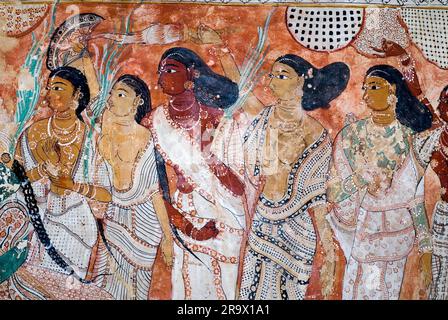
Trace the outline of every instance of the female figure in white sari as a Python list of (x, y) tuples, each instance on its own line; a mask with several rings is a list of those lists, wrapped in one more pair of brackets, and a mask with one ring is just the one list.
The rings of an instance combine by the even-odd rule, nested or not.
[[(242, 139), (244, 147), (246, 169), (255, 186), (264, 177), (265, 183), (255, 207), (255, 212), (252, 218), (244, 260), (240, 292), (240, 299), (304, 299), (311, 275), (317, 240), (316, 230), (312, 219), (313, 215), (326, 255), (321, 274), (323, 296), (328, 297), (332, 290), (334, 267), (334, 252), (330, 227), (325, 219), (326, 211), (326, 182), (331, 155), (331, 141), (329, 133), (320, 123), (305, 112), (320, 108), (328, 108), (330, 102), (338, 96), (346, 87), (349, 77), (349, 67), (342, 63), (334, 63), (318, 70), (305, 60), (291, 53), (278, 58), (272, 67), (269, 86), (278, 101), (274, 106), (264, 106), (252, 93), (242, 109), (249, 119), (254, 111), (258, 112)], [(224, 71), (235, 80), (239, 80), (239, 72), (228, 48), (222, 47), (217, 49)], [(199, 34), (200, 38), (216, 44), (222, 43), (217, 34), (209, 28), (203, 26)]]
[(67, 290), (67, 273), (74, 270), (79, 279), (84, 282), (90, 279), (93, 253), (99, 234), (96, 219), (90, 207), (90, 202), (108, 202), (111, 198), (108, 188), (109, 182), (105, 166), (98, 163), (95, 158), (95, 150), (86, 155), (83, 146), (87, 136), (87, 128), (80, 115), (90, 100), (86, 77), (79, 71), (71, 67), (61, 67), (52, 71), (49, 75), (47, 101), (55, 113), (49, 118), (38, 121), (25, 130), (19, 141), (17, 149), (17, 158), (22, 162), (35, 194), (42, 222), (34, 225), (35, 233), (31, 242), (31, 249), (24, 267), (26, 271), (12, 283), (22, 299), (50, 298), (75, 299), (97, 298), (110, 299), (110, 295), (93, 285), (75, 283), (79, 290)]
[(107, 109), (103, 112), (101, 136), (99, 142), (99, 152), (106, 161), (112, 185), (112, 200), (103, 219), (105, 242), (99, 251), (96, 264), (98, 274), (110, 274), (98, 279), (100, 284), (117, 299), (132, 299), (147, 300), (152, 277), (152, 270), (157, 251), (163, 236), (162, 247), (164, 257), (168, 265), (172, 265), (172, 241), (168, 217), (160, 193), (156, 165), (154, 144), (149, 130), (140, 125), (141, 120), (151, 109), (150, 93), (146, 84), (136, 76), (122, 75), (115, 83), (111, 91)]
[(159, 67), (159, 83), (164, 92), (170, 96), (169, 103), (159, 107), (151, 114), (149, 125), (157, 150), (159, 174), (167, 209), (175, 238), (173, 267), (172, 274), (173, 299), (235, 299), (240, 253), (243, 233), (247, 223), (244, 199), (244, 187), (237, 175), (210, 151), (213, 134), (221, 119), (223, 109), (231, 106), (238, 97), (238, 86), (228, 79), (213, 72), (200, 57), (187, 48), (171, 48), (163, 54)]
[[(431, 243), (424, 203), (424, 193), (423, 168), (419, 165), (413, 146), (413, 133), (423, 131), (431, 127), (431, 111), (411, 94), (400, 72), (391, 66), (379, 65), (369, 69), (365, 78), (363, 99), (371, 110), (371, 117), (346, 125), (337, 136), (334, 148), (332, 178), (329, 183), (328, 198), (333, 207), (329, 219), (336, 236), (340, 243), (347, 261), (343, 285), (343, 299), (395, 299), (399, 298), (406, 261), (416, 239), (421, 253), (421, 262), (430, 261)], [(423, 264), (422, 271), (426, 278), (430, 277), (430, 264)]]

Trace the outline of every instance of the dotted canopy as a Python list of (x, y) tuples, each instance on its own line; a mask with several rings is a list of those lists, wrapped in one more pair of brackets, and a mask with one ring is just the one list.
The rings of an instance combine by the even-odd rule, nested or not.
[(345, 47), (350, 43), (359, 32), (361, 28), (363, 20), (363, 9), (344, 8), (320, 8), (312, 7), (304, 8), (288, 7), (286, 14), (286, 20), (288, 29), (294, 38), (302, 45), (310, 50), (331, 52)]
[(442, 68), (447, 69), (448, 67), (448, 10), (443, 10), (419, 9), (403, 8), (401, 11), (401, 15), (409, 30), (409, 33), (414, 43), (418, 45), (428, 60), (433, 62)]

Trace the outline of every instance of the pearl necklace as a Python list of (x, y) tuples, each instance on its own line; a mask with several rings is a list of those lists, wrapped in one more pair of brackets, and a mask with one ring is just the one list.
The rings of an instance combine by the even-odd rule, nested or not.
[[(73, 131), (71, 133), (67, 134), (67, 137), (63, 137), (58, 135), (52, 126), (53, 120), (53, 116), (51, 116), (47, 124), (47, 132), (49, 137), (54, 136), (58, 139), (58, 144), (61, 146), (67, 146), (73, 144), (79, 136), (78, 137), (78, 133), (80, 130), (80, 123), (79, 121), (75, 123), (77, 125)], [(73, 140), (69, 140), (73, 134), (74, 134)], [(61, 142), (61, 141), (67, 141), (62, 143)]]
[(66, 135), (72, 134), (75, 131), (70, 129), (74, 128), (76, 126), (77, 122), (75, 122), (67, 128), (62, 128), (56, 125), (55, 118), (52, 118), (52, 125), (51, 123), (52, 128), (54, 131), (58, 131), (63, 134)]
[(177, 111), (182, 112), (188, 111), (188, 110), (192, 109), (194, 105), (196, 102), (196, 100), (193, 101), (187, 109), (179, 109), (173, 106), (175, 105), (171, 102), (173, 102), (171, 99), (169, 102), (170, 107)]

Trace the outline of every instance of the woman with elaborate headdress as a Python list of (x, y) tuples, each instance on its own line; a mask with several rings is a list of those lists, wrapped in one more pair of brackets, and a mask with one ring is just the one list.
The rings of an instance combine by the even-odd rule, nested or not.
[(224, 109), (230, 107), (238, 97), (238, 86), (227, 78), (213, 72), (198, 55), (189, 49), (177, 47), (167, 50), (162, 56), (159, 66), (159, 84), (165, 94), (169, 95), (170, 99), (168, 103), (155, 109), (149, 119), (149, 125), (156, 147), (160, 181), (175, 240), (174, 251), (174, 261), (172, 273), (173, 299), (236, 299), (236, 287), (242, 236), (247, 223), (244, 201), (244, 187), (237, 174), (216, 157), (210, 150), (213, 134), (220, 121)]
[[(330, 228), (325, 220), (326, 210), (326, 182), (331, 155), (331, 139), (327, 130), (315, 119), (308, 115), (306, 111), (330, 107), (330, 102), (341, 94), (348, 82), (350, 72), (348, 66), (340, 62), (331, 64), (321, 69), (317, 69), (304, 59), (291, 53), (278, 58), (272, 66), (269, 86), (278, 101), (274, 105), (264, 106), (252, 93), (241, 111), (254, 118), (243, 137), (246, 169), (255, 181), (263, 177), (265, 181), (252, 218), (244, 260), (240, 292), (240, 299), (304, 299), (311, 275), (317, 240), (316, 224), (326, 255), (326, 259), (321, 275), (324, 297), (331, 293), (334, 268), (334, 252)], [(239, 72), (228, 48), (222, 47), (217, 49), (221, 63), (226, 73), (239, 77)], [(214, 39), (213, 43), (220, 45), (221, 41), (213, 30), (203, 27), (199, 38), (206, 39)]]
[(430, 277), (430, 271), (424, 262), (431, 251), (431, 241), (424, 203), (424, 171), (418, 160), (418, 155), (413, 147), (414, 135), (431, 127), (432, 116), (430, 110), (415, 97), (411, 93), (401, 73), (393, 67), (386, 65), (378, 65), (370, 68), (366, 73), (363, 86), (364, 93), (363, 99), (371, 112), (370, 117), (350, 123), (342, 129), (335, 139), (333, 155), (333, 165), (328, 190), (328, 196), (332, 209), (329, 219), (347, 261), (343, 283), (343, 299), (398, 299), (399, 297), (407, 258), (416, 240), (421, 254), (420, 263), (424, 277)]

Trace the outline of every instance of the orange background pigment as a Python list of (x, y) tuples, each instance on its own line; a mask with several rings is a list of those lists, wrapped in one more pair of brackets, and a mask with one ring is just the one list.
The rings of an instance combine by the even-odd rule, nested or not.
[[(203, 23), (219, 31), (233, 53), (237, 62), (241, 64), (250, 44), (257, 45), (257, 27), (262, 26), (272, 6), (229, 6), (173, 4), (166, 5), (150, 4), (138, 5), (131, 17), (131, 31), (141, 30), (154, 23), (174, 23), (185, 24), (191, 29)], [(330, 109), (314, 111), (310, 114), (320, 121), (334, 137), (341, 128), (346, 114), (352, 112), (359, 117), (368, 116), (368, 111), (362, 103), (362, 85), (366, 70), (375, 64), (388, 64), (398, 67), (397, 58), (379, 59), (366, 58), (350, 46), (333, 53), (320, 53), (308, 50), (297, 43), (288, 32), (285, 21), (286, 6), (277, 6), (269, 28), (268, 41), (271, 48), (263, 69), (268, 70), (277, 57), (289, 52), (301, 56), (319, 68), (336, 61), (342, 61), (349, 65), (351, 72), (351, 77), (347, 88), (331, 105)], [(151, 91), (153, 108), (166, 101), (166, 97), (157, 86), (157, 67), (162, 53), (171, 46), (185, 46), (198, 53), (216, 72), (223, 73), (219, 63), (209, 52), (210, 46), (201, 46), (188, 42), (180, 42), (166, 46), (156, 45), (152, 46), (136, 45), (128, 46), (120, 59), (126, 63), (121, 73), (135, 74), (145, 80)], [(12, 116), (16, 103), (17, 75), (31, 44), (31, 34), (18, 39), (8, 38), (0, 52), (0, 59), (5, 59), (6, 70), (0, 70), (0, 95), (3, 100), (3, 106)], [(79, 12), (72, 11), (74, 4), (62, 4), (57, 7), (56, 26), (75, 13), (95, 13), (105, 18), (94, 32), (111, 31), (120, 28), (123, 22), (135, 6), (130, 4), (111, 4), (90, 3), (86, 4), (75, 4)], [(441, 90), (448, 83), (448, 70), (443, 70), (426, 60), (419, 49), (412, 44), (407, 50), (416, 61), (416, 67), (423, 91), (435, 107)], [(169, 299), (171, 287), (170, 272), (159, 255), (155, 264), (150, 293), (150, 299)], [(419, 289), (417, 256), (415, 247), (407, 263), (401, 294), (401, 299), (415, 299), (424, 298)], [(425, 187), (426, 195), (426, 207), (431, 222), (432, 210), (439, 194), (439, 184), (434, 173), (428, 168)], [(323, 259), (319, 245), (307, 294), (307, 299), (321, 299), (318, 271)], [(343, 252), (338, 248), (337, 270), (335, 288), (332, 299), (340, 299), (344, 264)], [(265, 78), (255, 90), (267, 104), (270, 99), (269, 92), (263, 87), (268, 82)], [(36, 35), (40, 35), (43, 28), (43, 23), (35, 31)], [(44, 65), (45, 75), (49, 74)]]

